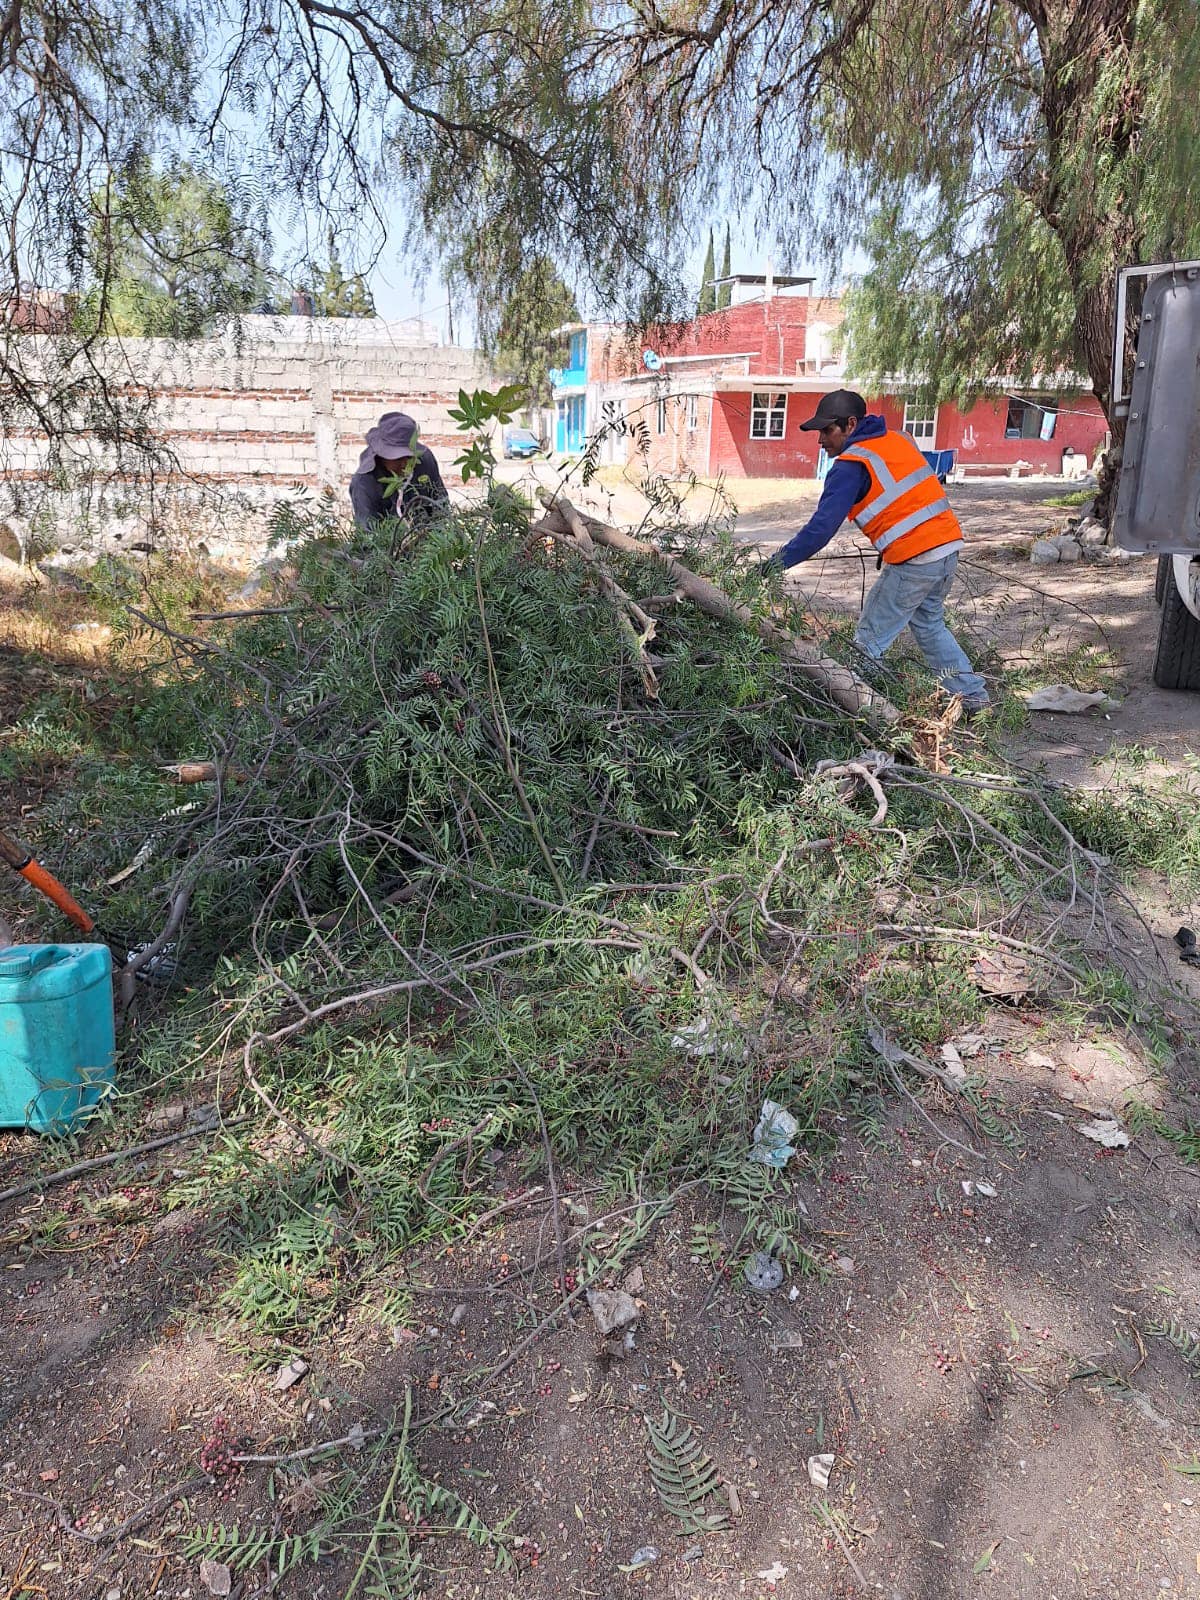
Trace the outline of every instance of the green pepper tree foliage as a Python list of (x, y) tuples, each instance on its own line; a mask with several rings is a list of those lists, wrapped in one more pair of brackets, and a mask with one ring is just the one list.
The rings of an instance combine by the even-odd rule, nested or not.
[(671, 136), (710, 197), (759, 169), (759, 200), (784, 249), (804, 238), (837, 260), (851, 244), (866, 248), (871, 262), (856, 303), (855, 354), (864, 374), (908, 368), (943, 393), (965, 393), (999, 367), (1019, 372), (1071, 364), (1084, 371), (1102, 404), (1108, 403), (1114, 269), (1127, 262), (1194, 252), (1200, 242), (1200, 176), (1193, 156), (1199, 110), (1196, 31), (1189, 6), (1117, 0), (864, 0), (836, 9), (802, 0), (764, 6), (726, 0), (719, 4), (669, 7), (626, 35), (620, 51), (640, 147), (650, 149)]
[[(122, 7), (114, 0), (0, 0), (0, 131), (10, 152), (0, 173), (9, 302), (24, 281), (71, 289), (88, 257), (89, 197), (108, 173), (159, 147), (237, 148), (265, 192), (356, 241), (355, 259), (403, 229), (413, 254), (430, 262), (456, 250), (485, 331), (532, 258), (543, 254), (568, 273), (582, 298), (639, 324), (689, 313), (695, 304), (681, 273), (701, 227), (739, 193), (746, 221), (774, 234), (783, 257), (820, 245), (831, 262), (861, 244), (873, 261), (859, 296), (857, 350), (863, 369), (908, 367), (945, 392), (967, 388), (997, 364), (1078, 363), (1106, 404), (1112, 268), (1127, 260), (1194, 250), (1200, 209), (1200, 167), (1195, 163), (1198, 29), (1184, 0), (856, 0), (839, 9), (812, 0), (642, 0), (618, 12), (586, 0), (443, 0), (434, 14), (386, 0), (368, 13), (330, 0), (216, 0), (200, 24), (181, 0)], [(18, 403), (44, 411), (37, 425), (70, 425), (70, 403), (56, 417), (11, 337), (1, 371)]]
[(502, 378), (524, 385), (532, 405), (547, 405), (551, 399), (550, 369), (564, 364), (565, 338), (556, 331), (580, 318), (576, 299), (548, 256), (538, 255), (521, 271), (502, 303), (492, 339), (494, 348), (493, 365)]
[(144, 155), (109, 180), (94, 196), (89, 251), (95, 282), (79, 311), (80, 321), (95, 319), (103, 333), (188, 338), (208, 332), (225, 317), (248, 311), (262, 302), (267, 290), (266, 259), (270, 243), (260, 199), (184, 161), (157, 170)]
[(888, 8), (886, 28), (864, 30), (848, 53), (839, 145), (870, 217), (863, 238), (872, 262), (851, 302), (851, 359), (861, 373), (904, 369), (922, 376), (937, 399), (976, 393), (989, 372), (1021, 378), (1068, 369), (1084, 374), (1108, 411), (1116, 270), (1123, 265), (1193, 254), (1200, 243), (1200, 192), (1189, 150), (1197, 129), (1197, 64), (1194, 31), (1172, 4), (1152, 7), (1126, 0), (1071, 0), (1067, 5), (1009, 0), (1000, 6)]

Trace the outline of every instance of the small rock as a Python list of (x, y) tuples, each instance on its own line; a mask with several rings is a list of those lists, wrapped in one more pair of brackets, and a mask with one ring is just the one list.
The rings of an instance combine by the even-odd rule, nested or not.
[(1030, 551), (1030, 559), (1032, 563), (1041, 565), (1046, 564), (1055, 564), (1061, 561), (1062, 557), (1057, 538), (1043, 538), (1034, 541)]
[(661, 1552), (657, 1546), (648, 1545), (638, 1549), (634, 1554), (625, 1570), (632, 1572), (652, 1564), (660, 1559)]
[(187, 1109), (182, 1102), (172, 1102), (153, 1109), (146, 1118), (146, 1128), (152, 1132), (160, 1132), (169, 1130), (181, 1125), (187, 1113)]
[(638, 1309), (631, 1295), (622, 1290), (598, 1290), (588, 1289), (587, 1300), (599, 1332), (604, 1336), (620, 1330), (639, 1319)]
[(940, 1051), (943, 1067), (948, 1076), (957, 1081), (965, 1080), (967, 1073), (960, 1051), (954, 1042), (944, 1042)]
[(294, 1357), (287, 1363), (281, 1366), (278, 1372), (273, 1386), (275, 1390), (280, 1392), (288, 1390), (307, 1374), (309, 1367), (307, 1361), (299, 1357)]
[(450, 1322), (451, 1327), (456, 1328), (460, 1326), (466, 1316), (468, 1308), (465, 1302), (456, 1305), (451, 1313)]
[(772, 1292), (782, 1284), (784, 1274), (782, 1264), (764, 1251), (757, 1251), (750, 1256), (744, 1267), (744, 1276), (750, 1287), (760, 1293)]
[(1102, 1146), (1110, 1149), (1127, 1148), (1130, 1143), (1130, 1136), (1114, 1118), (1097, 1118), (1089, 1122), (1077, 1125), (1077, 1131), (1085, 1137)]
[(637, 1265), (627, 1275), (622, 1286), (625, 1292), (633, 1296), (637, 1296), (643, 1293), (645, 1285), (644, 1272), (641, 1266)]
[(813, 1486), (823, 1490), (828, 1488), (831, 1472), (836, 1459), (834, 1453), (822, 1453), (808, 1457), (807, 1467), (810, 1480)]
[(200, 1579), (210, 1594), (220, 1597), (229, 1596), (232, 1586), (232, 1578), (230, 1568), (225, 1564), (208, 1559), (203, 1559), (200, 1564)]
[(835, 1264), (838, 1271), (845, 1275), (853, 1275), (855, 1271), (855, 1261), (851, 1258), (845, 1255), (837, 1257)]
[(463, 1419), (463, 1427), (467, 1429), (475, 1428), (490, 1416), (498, 1414), (498, 1408), (494, 1402), (487, 1400), (478, 1400)]

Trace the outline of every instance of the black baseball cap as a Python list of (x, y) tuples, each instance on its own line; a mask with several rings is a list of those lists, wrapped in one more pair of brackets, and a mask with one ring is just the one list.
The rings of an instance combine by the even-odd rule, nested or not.
[(837, 390), (822, 397), (813, 416), (801, 424), (801, 431), (817, 431), (830, 424), (838, 422), (850, 417), (860, 419), (866, 415), (867, 408), (865, 399), (855, 391)]

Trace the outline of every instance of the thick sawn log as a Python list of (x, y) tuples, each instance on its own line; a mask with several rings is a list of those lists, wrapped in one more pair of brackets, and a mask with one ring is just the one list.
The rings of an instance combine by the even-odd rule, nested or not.
[(582, 514), (561, 497), (545, 496), (547, 533), (577, 537), (576, 528), (581, 525), (592, 542), (628, 554), (654, 560), (666, 568), (676, 589), (699, 609), (719, 620), (735, 621), (754, 630), (782, 658), (793, 663), (839, 707), (854, 716), (862, 715), (881, 728), (894, 727), (900, 720), (900, 711), (854, 672), (768, 618), (755, 615), (751, 609), (730, 599), (721, 589), (667, 553), (608, 524)]

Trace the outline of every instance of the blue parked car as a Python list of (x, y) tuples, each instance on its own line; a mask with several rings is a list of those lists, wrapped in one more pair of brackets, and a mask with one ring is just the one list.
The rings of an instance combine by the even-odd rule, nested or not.
[(520, 427), (507, 429), (504, 435), (504, 455), (506, 459), (530, 459), (542, 453), (543, 447), (540, 440), (531, 430)]

